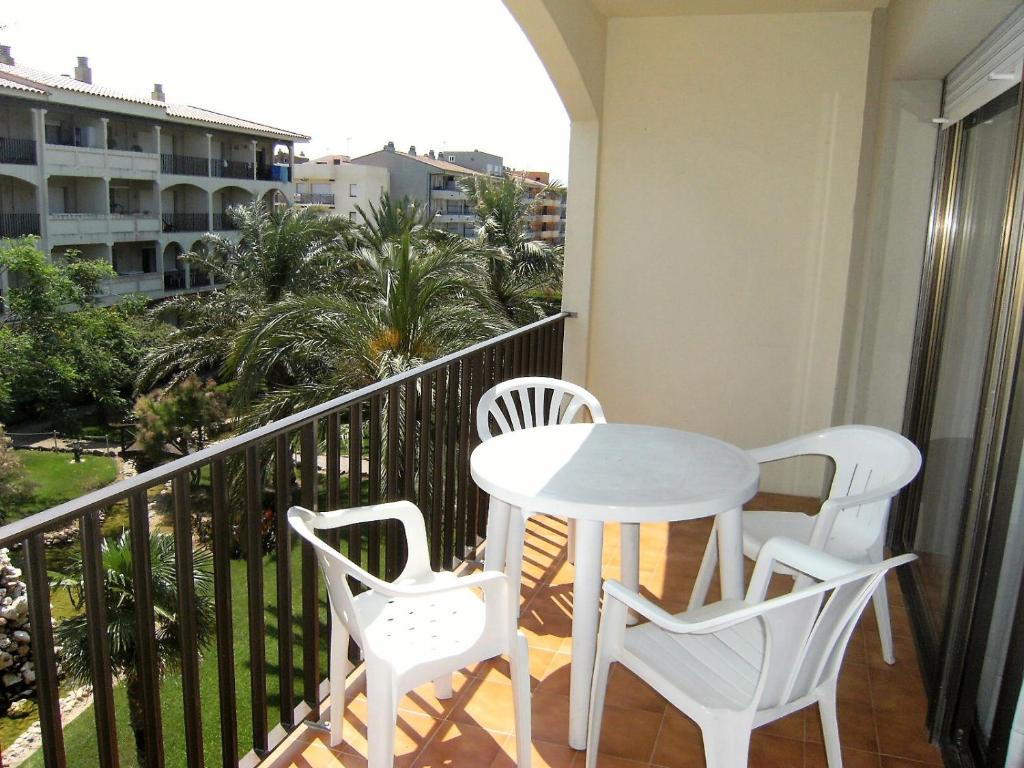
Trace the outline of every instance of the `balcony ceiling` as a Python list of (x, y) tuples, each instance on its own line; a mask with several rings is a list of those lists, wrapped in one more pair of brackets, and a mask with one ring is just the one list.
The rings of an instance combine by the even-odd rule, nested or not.
[(592, 0), (594, 7), (607, 17), (625, 17), (765, 13), (867, 11), (888, 6), (890, 0)]

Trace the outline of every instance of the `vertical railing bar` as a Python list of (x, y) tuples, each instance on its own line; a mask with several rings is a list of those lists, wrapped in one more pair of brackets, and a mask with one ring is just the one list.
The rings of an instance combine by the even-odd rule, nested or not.
[(457, 471), (457, 483), (456, 550), (459, 559), (464, 561), (467, 557), (470, 544), (468, 507), (469, 475), (469, 461), (468, 457), (470, 409), (470, 360), (463, 357), (460, 368), (459, 407)]
[(83, 582), (88, 641), (98, 752), (100, 763), (104, 768), (116, 768), (119, 764), (114, 703), (106, 610), (105, 579), (99, 517), (99, 512), (95, 510), (83, 514), (81, 524), (81, 547), (83, 567)]
[[(468, 428), (469, 432), (470, 458), (472, 457), (472, 452), (480, 443), (475, 424), (476, 420), (476, 412), (480, 400), (485, 389), (486, 378), (487, 349), (472, 357), (470, 415)], [(481, 492), (470, 475), (470, 524), (471, 544), (473, 552), (472, 559), (478, 559), (477, 550), (483, 530), (480, 522), (482, 517)]]
[(504, 370), (504, 380), (512, 379), (515, 375), (515, 340), (511, 339), (503, 344)]
[(173, 523), (176, 555), (175, 559), (176, 567), (178, 625), (184, 710), (184, 726), (187, 762), (189, 768), (203, 768), (205, 761), (203, 751), (202, 716), (199, 670), (199, 654), (195, 608), (196, 601), (194, 571), (193, 544), (188, 473), (184, 472), (172, 478)]
[(418, 451), (417, 502), (422, 514), (429, 520), (431, 516), (429, 491), (430, 481), (430, 425), (432, 394), (432, 377), (429, 373), (418, 379), (420, 401)]
[[(400, 469), (399, 460), (400, 427), (399, 420), (399, 411), (401, 391), (396, 385), (387, 391), (386, 482), (387, 501), (397, 501), (400, 495), (399, 482)], [(398, 573), (398, 522), (393, 520), (389, 520), (384, 523), (385, 537), (385, 575), (388, 580), (394, 579)]]
[(250, 446), (245, 453), (246, 497), (247, 567), (248, 606), (253, 748), (258, 756), (265, 756), (268, 750), (268, 725), (266, 675), (264, 597), (262, 563), (262, 532), (263, 518), (261, 470), (256, 446)]
[(430, 531), (430, 551), (432, 568), (436, 570), (441, 569), (444, 556), (442, 540), (443, 522), (443, 466), (445, 453), (444, 446), (444, 431), (446, 423), (446, 369), (441, 368), (433, 373), (435, 384), (434, 413), (434, 432), (432, 442), (431, 522)]
[[(326, 494), (325, 501), (327, 510), (337, 510), (340, 506), (340, 413), (331, 413), (325, 417), (326, 425), (325, 433), (326, 453)], [(325, 538), (328, 544), (337, 551), (340, 546), (341, 531), (337, 528), (333, 528), (327, 531)], [(331, 648), (332, 621), (330, 615), (330, 609), (328, 606), (323, 641), (327, 649)]]
[[(415, 501), (416, 497), (415, 471), (417, 423), (417, 416), (419, 412), (417, 405), (417, 379), (411, 379), (405, 383), (404, 400), (404, 422), (402, 447), (404, 458), (402, 484), (402, 498), (411, 501)], [(407, 559), (407, 548), (404, 535), (398, 538), (398, 563), (404, 563)]]
[(59, 703), (59, 685), (52, 629), (52, 617), (50, 605), (50, 588), (47, 571), (46, 551), (43, 533), (34, 533), (24, 541), (29, 618), (32, 630), (34, 669), (36, 676), (36, 691), (42, 739), (44, 768), (63, 768), (67, 766)]
[[(369, 504), (379, 503), (381, 499), (381, 472), (382, 468), (381, 445), (381, 396), (379, 392), (370, 398), (369, 482)], [(380, 525), (376, 523), (369, 523), (367, 527), (367, 544), (368, 548), (367, 569), (376, 576), (382, 575), (380, 568)]]
[(512, 377), (517, 378), (523, 376), (522, 359), (522, 335), (518, 335), (511, 340), (512, 348)]
[(556, 355), (555, 374), (558, 378), (563, 376), (563, 348), (565, 324), (566, 319), (563, 317), (557, 321), (556, 327), (557, 331), (556, 338)]
[(446, 368), (448, 375), (446, 433), (445, 440), (446, 450), (444, 496), (445, 523), (443, 527), (443, 558), (444, 566), (449, 568), (454, 566), (456, 517), (456, 470), (458, 411), (458, 362), (453, 362)]
[(294, 660), (292, 622), (291, 553), (289, 526), (287, 520), (287, 511), (291, 505), (291, 494), (293, 474), (289, 433), (281, 433), (275, 438), (274, 453), (275, 525), (276, 547), (276, 589), (278, 636), (278, 653), (280, 708), (281, 723), (287, 729), (294, 727), (293, 717), (295, 692), (294, 687)]
[(222, 764), (223, 768), (236, 768), (238, 763), (237, 702), (235, 679), (231, 573), (230, 565), (232, 529), (228, 505), (224, 459), (215, 459), (211, 466), (212, 498), (212, 522), (215, 612)]
[(131, 539), (132, 573), (135, 591), (135, 609), (138, 676), (145, 727), (142, 748), (148, 768), (164, 768), (163, 736), (157, 649), (154, 628), (153, 583), (151, 565), (149, 509), (145, 491), (139, 491), (129, 496), (129, 507)]
[[(303, 540), (301, 549), (303, 668), (303, 691), (305, 704), (312, 710), (314, 720), (319, 720), (320, 652), (319, 578), (318, 566), (312, 544)], [(301, 463), (301, 504), (314, 512), (319, 511), (317, 507), (318, 449), (317, 422), (313, 421), (303, 426), (300, 433)]]
[[(351, 404), (349, 411), (349, 448), (348, 462), (349, 496), (348, 505), (351, 509), (362, 505), (362, 402)], [(352, 525), (347, 528), (348, 555), (351, 560), (358, 565), (362, 565), (362, 547), (360, 526)]]

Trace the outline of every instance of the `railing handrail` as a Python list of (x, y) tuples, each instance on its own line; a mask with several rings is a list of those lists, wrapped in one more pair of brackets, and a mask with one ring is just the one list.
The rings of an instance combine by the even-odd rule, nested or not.
[(380, 381), (202, 449), (160, 466), (0, 527), (0, 548), (21, 541), (34, 534), (70, 523), (86, 513), (107, 507), (130, 496), (135, 492), (144, 491), (219, 458), (239, 452), (266, 439), (291, 432), (354, 403), (363, 401), (375, 394), (398, 386), (444, 367), (462, 358), (498, 345), (510, 339), (573, 316), (571, 312), (563, 311), (468, 347)]

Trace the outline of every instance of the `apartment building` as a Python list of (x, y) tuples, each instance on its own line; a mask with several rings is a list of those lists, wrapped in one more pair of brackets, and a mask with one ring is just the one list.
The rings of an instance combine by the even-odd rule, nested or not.
[(378, 203), (382, 194), (390, 190), (390, 176), (388, 170), (382, 167), (353, 163), (347, 155), (328, 155), (294, 165), (295, 197), (294, 202), (301, 205), (314, 205), (326, 207), (336, 215), (357, 220), (357, 207), (367, 210), (370, 203)]
[(534, 204), (534, 213), (529, 223), (529, 232), (536, 239), (557, 246), (564, 245), (565, 239), (567, 189), (562, 188), (561, 193), (549, 188), (551, 181), (550, 173), (546, 171), (521, 171), (512, 169), (507, 172), (510, 176), (520, 180), (526, 185), (527, 195)]
[[(211, 277), (189, 268), (180, 255), (201, 246), (200, 237), (208, 231), (231, 232), (233, 225), (225, 214), (231, 206), (262, 198), (269, 204), (293, 198), (294, 143), (308, 141), (307, 136), (198, 107), (169, 103), (159, 83), (149, 97), (139, 97), (94, 84), (87, 57), (78, 57), (73, 76), (48, 73), (17, 64), (8, 46), (0, 46), (0, 239), (37, 235), (40, 249), (54, 257), (71, 250), (111, 263), (118, 274), (107, 287), (106, 301), (127, 293), (140, 293), (154, 299), (182, 291), (211, 289)], [(286, 152), (289, 163), (274, 163), (275, 151)]]

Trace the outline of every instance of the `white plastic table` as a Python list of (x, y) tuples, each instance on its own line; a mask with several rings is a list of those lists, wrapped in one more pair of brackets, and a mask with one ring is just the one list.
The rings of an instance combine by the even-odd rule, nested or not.
[[(538, 514), (549, 514), (576, 519), (575, 572), (572, 626), (569, 745), (584, 750), (599, 617), (604, 522), (649, 523), (717, 516), (720, 575), (723, 598), (740, 598), (743, 594), (743, 563), (740, 507), (756, 493), (759, 479), (758, 465), (748, 453), (727, 443), (706, 436), (665, 428), (624, 424), (570, 424), (518, 430), (489, 439), (476, 448), (471, 457), (471, 473), (478, 486), (490, 495), (485, 567), (491, 569), (522, 568), (521, 514), (510, 515), (510, 506)], [(518, 534), (509, 536), (510, 523)]]

